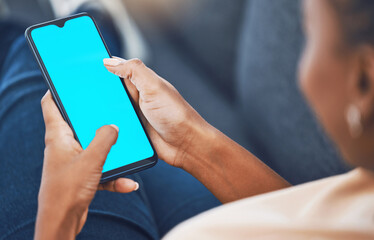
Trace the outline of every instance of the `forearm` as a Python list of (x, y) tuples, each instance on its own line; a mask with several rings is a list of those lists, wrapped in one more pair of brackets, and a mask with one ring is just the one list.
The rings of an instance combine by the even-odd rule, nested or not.
[(201, 182), (223, 203), (232, 201), (247, 197), (288, 187), (290, 184), (272, 170), (266, 165), (245, 149), (211, 126), (209, 125), (198, 129), (193, 139), (191, 139), (191, 148), (185, 153), (183, 169), (190, 173)]

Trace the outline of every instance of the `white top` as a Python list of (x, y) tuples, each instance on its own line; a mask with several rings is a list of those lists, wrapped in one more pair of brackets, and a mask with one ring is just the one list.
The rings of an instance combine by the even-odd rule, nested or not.
[(188, 239), (285, 239), (289, 240), (296, 239), (374, 239), (374, 172), (358, 168), (348, 173), (300, 185), (286, 189), (248, 198), (221, 206), (203, 213), (178, 225), (165, 236), (165, 240), (175, 239), (179, 240)]

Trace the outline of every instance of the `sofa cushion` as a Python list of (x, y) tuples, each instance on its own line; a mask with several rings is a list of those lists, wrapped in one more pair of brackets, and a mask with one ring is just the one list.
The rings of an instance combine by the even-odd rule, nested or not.
[(239, 38), (239, 33), (246, 2), (245, 0), (236, 0), (232, 1), (222, 0), (188, 0), (194, 3), (191, 9), (183, 13), (174, 26), (168, 33), (171, 40), (173, 40), (172, 44), (176, 46), (176, 49), (186, 61), (190, 61), (196, 69), (203, 72), (207, 77), (205, 80), (211, 81), (214, 87), (218, 89), (224, 97), (232, 101), (235, 99), (235, 71), (237, 55), (236, 51)]
[(330, 141), (325, 135), (318, 124), (299, 90), (297, 82), (297, 64), (303, 44), (303, 36), (301, 26), (301, 19), (300, 2), (293, 0), (255, 0), (248, 6), (243, 27), (239, 55), (239, 61), (237, 91), (239, 95), (239, 105), (246, 119), (247, 133), (253, 148), (254, 153), (293, 184), (300, 183), (344, 172), (348, 169), (336, 152)]
[(207, 80), (207, 76), (203, 73), (191, 66), (190, 62), (186, 61), (180, 53), (167, 39), (154, 37), (148, 42), (151, 50), (152, 62), (150, 65), (158, 74), (174, 85), (185, 99), (211, 124), (239, 143), (245, 147), (249, 147), (244, 126), (245, 122), (238, 113), (233, 105), (215, 88), (211, 82)]

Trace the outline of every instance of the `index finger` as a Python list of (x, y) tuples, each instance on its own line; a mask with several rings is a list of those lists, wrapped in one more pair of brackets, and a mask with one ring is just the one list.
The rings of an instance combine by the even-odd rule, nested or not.
[(49, 90), (48, 90), (46, 94), (42, 97), (41, 104), (46, 130), (46, 134), (53, 132), (56, 136), (53, 137), (58, 137), (62, 134), (66, 135), (67, 134), (73, 136), (73, 134), (70, 128), (61, 115), (55, 103)]
[(141, 94), (147, 92), (154, 91), (162, 82), (157, 74), (152, 70), (145, 65), (142, 61), (138, 59), (134, 59), (126, 60), (116, 57), (108, 58), (103, 60), (105, 66), (108, 70), (114, 74), (119, 76), (122, 78), (130, 80), (136, 88)]

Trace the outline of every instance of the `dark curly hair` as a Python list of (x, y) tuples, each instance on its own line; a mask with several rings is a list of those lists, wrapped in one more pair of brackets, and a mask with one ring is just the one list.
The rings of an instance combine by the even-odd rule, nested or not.
[(349, 45), (356, 46), (362, 44), (367, 44), (374, 45), (374, 0), (328, 0), (336, 12), (338, 16), (341, 23), (342, 29), (344, 36), (345, 40)]

